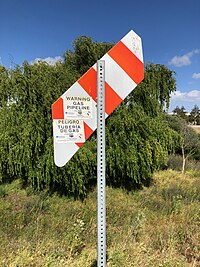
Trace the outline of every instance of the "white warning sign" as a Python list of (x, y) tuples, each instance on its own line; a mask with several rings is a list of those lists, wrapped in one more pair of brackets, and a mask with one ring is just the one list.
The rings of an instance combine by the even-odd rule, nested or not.
[(65, 117), (69, 117), (81, 119), (88, 119), (92, 118), (92, 97), (76, 96), (66, 96), (64, 99), (64, 111)]
[(55, 142), (59, 143), (74, 142), (85, 142), (85, 137), (83, 120), (75, 119), (56, 119), (54, 120), (53, 121), (53, 126), (54, 136)]

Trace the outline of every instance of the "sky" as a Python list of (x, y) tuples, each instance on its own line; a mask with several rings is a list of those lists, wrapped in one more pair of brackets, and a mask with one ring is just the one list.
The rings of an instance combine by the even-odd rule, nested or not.
[(177, 89), (176, 93), (171, 96), (171, 102), (169, 111), (171, 111), (178, 105), (179, 107), (184, 106), (189, 113), (196, 103), (200, 107), (200, 0), (169, 0), (165, 1), (157, 0), (145, 0), (141, 1), (131, 0), (101, 0), (97, 1), (93, 0), (0, 0), (0, 15), (1, 19), (0, 28), (0, 65), (4, 65), (8, 68), (12, 68), (17, 64), (21, 65), (25, 59), (30, 63), (41, 59), (45, 60), (51, 64), (61, 59), (65, 51), (73, 48), (73, 43), (76, 38), (80, 36), (90, 36), (94, 41), (101, 42), (117, 42), (127, 33), (132, 29), (142, 38), (144, 59), (145, 63), (163, 64), (176, 73)]

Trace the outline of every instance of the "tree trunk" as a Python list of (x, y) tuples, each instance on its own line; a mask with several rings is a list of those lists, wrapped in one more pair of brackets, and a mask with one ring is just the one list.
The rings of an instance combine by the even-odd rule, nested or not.
[(186, 173), (185, 172), (185, 168), (186, 160), (184, 148), (182, 145), (182, 160), (183, 158), (182, 163), (182, 174)]

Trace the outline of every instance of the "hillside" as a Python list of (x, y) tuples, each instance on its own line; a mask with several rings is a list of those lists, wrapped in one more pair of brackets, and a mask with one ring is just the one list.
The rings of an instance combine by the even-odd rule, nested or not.
[(200, 134), (200, 125), (190, 125), (190, 127), (192, 127), (196, 132)]
[[(113, 266), (125, 267), (129, 266), (156, 267), (160, 266), (171, 267), (190, 267), (200, 266), (200, 204), (200, 177), (187, 174), (183, 176), (179, 173), (174, 171), (162, 171), (155, 174), (153, 184), (148, 188), (128, 194), (120, 189), (107, 188), (107, 251), (108, 261), (107, 266)], [(20, 181), (18, 180), (11, 184), (0, 186), (0, 267), (7, 267), (67, 267), (96, 267), (96, 190), (90, 193), (84, 202), (76, 201), (55, 195), (50, 196), (46, 193), (35, 194), (29, 189), (21, 189)]]

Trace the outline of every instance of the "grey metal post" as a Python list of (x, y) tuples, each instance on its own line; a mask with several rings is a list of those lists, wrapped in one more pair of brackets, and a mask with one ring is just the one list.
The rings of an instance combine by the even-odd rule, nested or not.
[(97, 223), (98, 239), (98, 267), (106, 267), (106, 204), (105, 181), (105, 61), (99, 60), (97, 63), (97, 207), (98, 219)]

